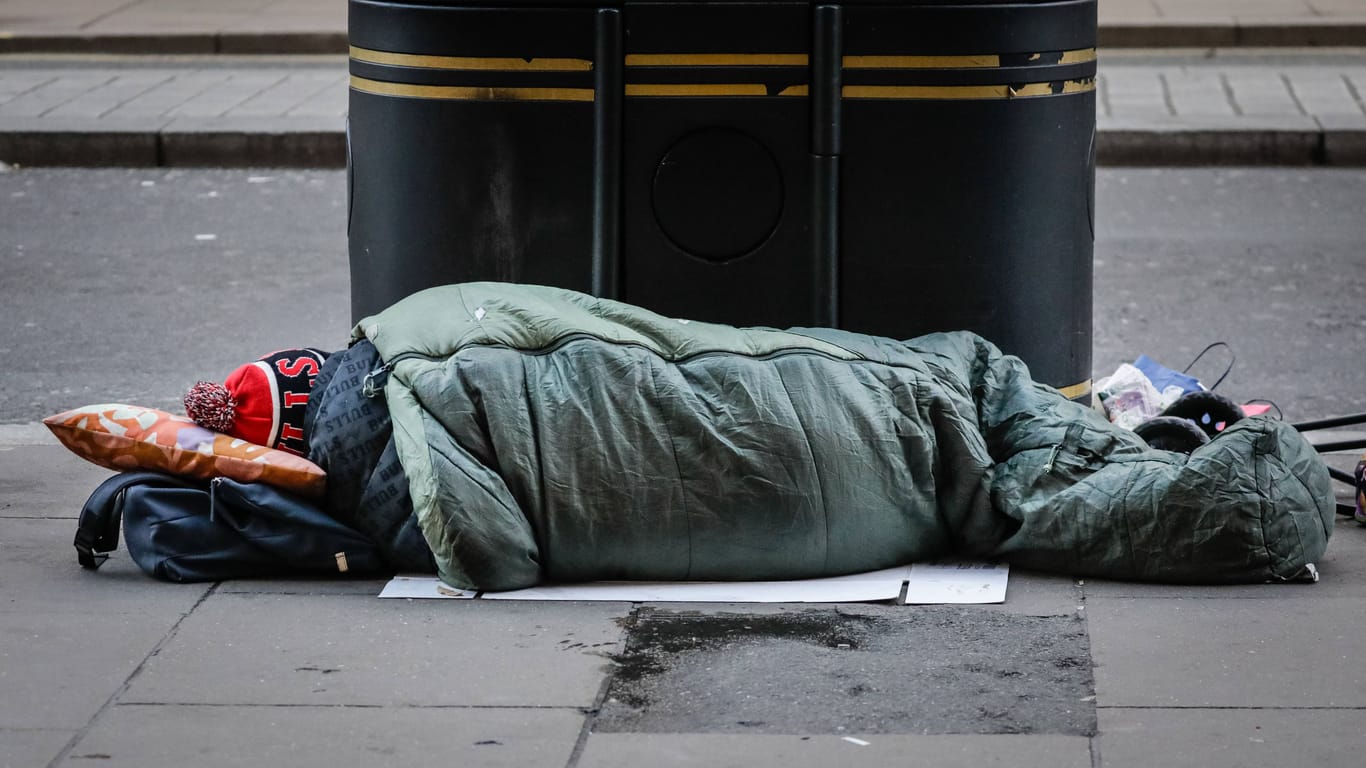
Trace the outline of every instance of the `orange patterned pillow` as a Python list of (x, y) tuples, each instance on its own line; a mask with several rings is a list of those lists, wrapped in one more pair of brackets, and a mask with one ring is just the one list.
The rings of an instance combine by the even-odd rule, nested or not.
[(222, 476), (245, 482), (260, 482), (307, 496), (318, 497), (324, 493), (326, 477), (322, 468), (304, 458), (202, 428), (188, 418), (155, 409), (123, 404), (97, 404), (74, 409), (46, 418), (44, 422), (64, 445), (78, 455), (98, 465), (117, 470), (158, 470), (174, 475), (201, 479)]

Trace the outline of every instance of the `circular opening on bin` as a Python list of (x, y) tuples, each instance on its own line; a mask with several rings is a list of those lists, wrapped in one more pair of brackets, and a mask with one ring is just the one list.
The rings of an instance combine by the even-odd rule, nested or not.
[(747, 255), (765, 242), (775, 230), (783, 208), (783, 186), (781, 173), (771, 153), (761, 142), (735, 129), (718, 127), (699, 130), (683, 137), (664, 153), (656, 169), (652, 191), (653, 212), (661, 229), (671, 242), (686, 253), (714, 262), (725, 262)]

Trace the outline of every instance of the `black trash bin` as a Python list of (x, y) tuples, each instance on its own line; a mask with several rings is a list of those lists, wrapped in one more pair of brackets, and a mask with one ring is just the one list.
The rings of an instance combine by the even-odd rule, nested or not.
[(903, 338), (935, 330), (970, 328), (1027, 360), (1035, 376), (1075, 397), (1089, 397), (1093, 226), (1096, 0), (1029, 1), (933, 0), (830, 3), (757, 1), (588, 3), (571, 0), (350, 0), (349, 224), (353, 317), (360, 318), (426, 286), (470, 280), (500, 280), (557, 285), (628, 301), (671, 315), (746, 325), (828, 325)]

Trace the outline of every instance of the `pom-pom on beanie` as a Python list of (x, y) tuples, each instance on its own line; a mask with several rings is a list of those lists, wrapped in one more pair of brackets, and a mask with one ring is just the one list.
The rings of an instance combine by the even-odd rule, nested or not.
[(194, 385), (185, 396), (186, 414), (202, 427), (261, 445), (301, 455), (307, 455), (306, 437), (303, 429), (308, 398), (327, 353), (312, 349), (285, 349), (236, 368), (222, 385), (201, 381)]

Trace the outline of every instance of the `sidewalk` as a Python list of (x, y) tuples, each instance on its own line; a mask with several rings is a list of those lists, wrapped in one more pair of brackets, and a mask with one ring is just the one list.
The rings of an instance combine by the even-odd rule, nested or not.
[(346, 64), (342, 57), (282, 57), (120, 60), (104, 57), (51, 60), (39, 59), (0, 60), (0, 161), (22, 165), (119, 166), (225, 166), (340, 167), (345, 164)]
[[(22, 423), (0, 425), (0, 748), (0, 768), (456, 766), (526, 768), (900, 768), (1150, 768), (1355, 768), (1361, 764), (1366, 599), (1366, 528), (1339, 518), (1317, 584), (1193, 587), (1114, 582), (1014, 571), (1003, 605), (947, 607), (378, 600), (381, 580), (249, 580), (185, 586), (154, 581), (138, 572), (123, 545), (97, 573), (80, 570), (70, 543), (83, 500), (108, 473), (60, 447), (25, 408)], [(11, 353), (0, 388), (50, 391), (69, 404), (180, 393), (184, 383), (219, 369), (174, 341), (177, 336), (235, 362), (275, 341), (345, 337), (344, 181), (338, 173), (36, 171), (0, 174), (0, 198), (9, 206), (0, 237), (6, 275), (45, 275), (45, 279), (0, 280), (0, 295), (22, 334), (67, 341), (43, 356)], [(1197, 172), (1115, 171), (1099, 179), (1097, 306), (1115, 309), (1101, 357), (1163, 348), (1240, 325), (1241, 385), (1273, 395), (1289, 414), (1319, 417), (1362, 408), (1360, 389), (1331, 376), (1365, 324), (1358, 303), (1344, 308), (1324, 286), (1352, 286), (1361, 226), (1330, 229), (1363, 173), (1240, 171), (1220, 173), (1215, 192)], [(641, 673), (656, 684), (645, 710), (677, 718), (634, 727), (619, 716), (637, 701), (615, 697)], [(655, 668), (631, 665), (629, 653), (672, 622), (701, 636), (658, 651)], [(1296, 344), (1313, 353), (1271, 373), (1265, 365)], [(1267, 231), (1291, 232), (1304, 251), (1269, 248)], [(777, 636), (765, 627), (815, 625), (823, 631)], [(1120, 187), (1159, 190), (1161, 197), (1116, 198)], [(1162, 246), (1191, 228), (1198, 232), (1188, 249)], [(268, 267), (283, 255), (291, 266), (277, 279)], [(196, 241), (210, 221), (216, 240)]]
[(347, 48), (347, 0), (0, 0), (0, 54), (17, 52), (179, 54), (244, 53), (345, 53)]
[[(340, 57), (82, 57), (0, 56), (0, 161), (17, 165), (224, 166), (342, 167), (345, 163), (346, 61)], [(1156, 52), (1101, 53), (1098, 95), (1098, 162), (1107, 165), (1258, 164), (1309, 165), (1366, 165), (1366, 50), (1350, 49), (1316, 54), (1234, 52), (1211, 56)]]
[(1131, 47), (1324, 46), (1366, 46), (1366, 0), (1099, 0), (1099, 45), (1104, 48)]
[(1160, 52), (1101, 55), (1098, 79), (1097, 142), (1099, 164), (1112, 165), (1364, 165), (1366, 156), (1366, 50), (1339, 57), (1232, 54), (1227, 56), (1192, 57)]
[[(0, 0), (0, 52), (207, 53), (344, 53), (346, 49), (346, 0), (4, 0)], [(1099, 0), (1100, 43), (1101, 47), (1345, 46), (1366, 44), (1366, 0)]]
[[(0, 430), (0, 768), (455, 766), (537, 768), (794, 768), (799, 766), (1084, 768), (1359, 767), (1365, 754), (1366, 529), (1340, 517), (1316, 585), (1167, 586), (1013, 572), (1005, 605), (953, 607), (378, 601), (379, 580), (256, 580), (190, 585), (155, 582), (136, 569), (124, 546), (95, 574), (78, 568), (70, 543), (83, 501), (109, 472), (77, 459), (27, 414)], [(345, 162), (345, 0), (0, 0), (0, 74), (0, 294), (13, 322), (0, 389), (71, 401), (178, 397), (186, 382), (284, 341), (345, 339), (345, 174), (78, 170), (5, 173), (5, 165), (266, 166), (340, 167)], [(1097, 306), (1110, 308), (1107, 360), (1143, 338), (1154, 352), (1234, 324), (1267, 338), (1239, 364), (1263, 372), (1283, 349), (1316, 349), (1312, 364), (1280, 365), (1272, 382), (1289, 414), (1320, 416), (1364, 408), (1349, 369), (1366, 331), (1359, 303), (1361, 226), (1328, 202), (1361, 198), (1361, 171), (1220, 171), (1217, 188), (1197, 185), (1207, 171), (1120, 170), (1099, 174)], [(1366, 0), (1102, 0), (1098, 159), (1109, 165), (1214, 164), (1366, 165), (1366, 47), (1332, 51), (1113, 51), (1121, 45), (1366, 45)], [(614, 728), (610, 714), (632, 707), (612, 687), (641, 670), (618, 663), (667, 622), (703, 630), (725, 621), (746, 631), (661, 651), (653, 709), (711, 719), (699, 727)], [(918, 628), (939, 641), (850, 648), (841, 635), (766, 636), (764, 621), (812, 619), (841, 631)], [(1116, 197), (1117, 187), (1156, 189), (1166, 208)], [(1056, 724), (1012, 720), (1064, 702)], [(49, 340), (41, 355), (21, 354), (16, 333)], [(1266, 232), (1285, 232), (1297, 247), (1281, 258)], [(1350, 470), (1355, 457), (1335, 455), (1331, 465)]]
[[(345, 162), (346, 64), (346, 0), (0, 0), (0, 162), (22, 165), (223, 166), (341, 167)], [(1098, 93), (1098, 162), (1113, 165), (1231, 164), (1362, 165), (1366, 160), (1366, 0), (1100, 0), (1101, 63)], [(1358, 46), (1354, 48), (1247, 49), (1236, 46)], [(1161, 51), (1133, 51), (1133, 46), (1154, 46)]]

